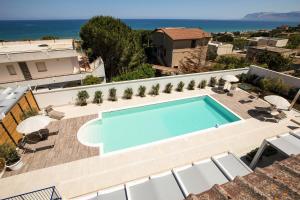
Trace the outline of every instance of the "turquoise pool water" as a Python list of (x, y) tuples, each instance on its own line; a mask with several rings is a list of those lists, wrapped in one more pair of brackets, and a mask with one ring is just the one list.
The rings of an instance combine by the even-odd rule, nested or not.
[(201, 96), (203, 97), (198, 97), (145, 106), (109, 112), (102, 113), (102, 120), (95, 121), (87, 125), (84, 129), (85, 137), (83, 138), (85, 143), (94, 144), (103, 143), (104, 154), (110, 152), (149, 143), (193, 132), (234, 122), (238, 121), (241, 119), (208, 96)]

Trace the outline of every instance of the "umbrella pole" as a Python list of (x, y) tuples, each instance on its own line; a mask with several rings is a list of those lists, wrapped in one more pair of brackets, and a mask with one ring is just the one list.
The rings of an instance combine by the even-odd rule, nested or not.
[(289, 111), (292, 110), (293, 107), (297, 101), (300, 96), (300, 88), (299, 90), (292, 102), (289, 108)]

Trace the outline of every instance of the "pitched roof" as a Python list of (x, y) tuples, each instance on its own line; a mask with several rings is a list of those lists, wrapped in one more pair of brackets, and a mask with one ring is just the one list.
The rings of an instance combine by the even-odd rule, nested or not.
[(200, 29), (196, 28), (160, 28), (162, 29), (157, 29), (156, 32), (159, 32), (164, 33), (169, 36), (172, 40), (184, 40), (199, 39), (209, 37), (211, 37), (210, 34)]
[(268, 167), (261, 169), (260, 168), (249, 174), (243, 177), (238, 177), (233, 181), (226, 183), (222, 185), (215, 185), (214, 187), (207, 191), (197, 195), (191, 195), (185, 200), (206, 200), (213, 199), (215, 200), (242, 199), (300, 199), (300, 155), (296, 156), (292, 156), (284, 161), (278, 162)]

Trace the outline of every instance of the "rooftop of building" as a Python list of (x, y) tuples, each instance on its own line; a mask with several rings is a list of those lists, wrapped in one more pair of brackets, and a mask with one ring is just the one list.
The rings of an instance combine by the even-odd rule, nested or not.
[(273, 52), (278, 53), (285, 53), (292, 52), (290, 53), (296, 52), (295, 50), (283, 48), (276, 47), (266, 46), (252, 46), (251, 48), (253, 49), (264, 50)]
[(211, 35), (201, 29), (197, 28), (173, 28), (169, 27), (171, 28), (161, 28), (154, 30), (157, 32), (165, 33), (167, 35), (173, 40), (186, 40), (199, 39), (211, 37)]
[(26, 87), (14, 87), (16, 88), (12, 88), (0, 89), (0, 120), (2, 120), (5, 115), (19, 100), (27, 91), (30, 88)]
[(243, 177), (236, 177), (233, 181), (226, 183), (222, 185), (215, 185), (214, 187), (207, 191), (197, 195), (191, 195), (185, 200), (197, 200), (212, 199), (216, 200), (235, 199), (300, 199), (300, 187), (299, 183), (300, 181), (299, 173), (300, 169), (300, 155), (292, 156), (289, 158), (280, 162), (276, 162), (272, 165), (268, 167), (260, 169), (260, 167), (253, 172)]
[(46, 40), (24, 41), (4, 42), (0, 42), (0, 54), (9, 54), (26, 53), (39, 52), (43, 52), (59, 50), (67, 50), (74, 49), (73, 40), (71, 39), (59, 39), (57, 40)]

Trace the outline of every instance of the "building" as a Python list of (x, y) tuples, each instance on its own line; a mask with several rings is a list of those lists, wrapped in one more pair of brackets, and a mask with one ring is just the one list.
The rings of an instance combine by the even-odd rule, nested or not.
[(156, 48), (155, 52), (160, 65), (165, 65), (163, 66), (178, 68), (181, 62), (184, 62), (185, 59), (191, 57), (191, 54), (201, 51), (201, 56), (203, 61), (202, 64), (204, 66), (206, 57), (209, 39), (211, 38), (210, 34), (200, 29), (194, 28), (190, 29), (186, 28), (160, 28), (162, 29), (157, 29), (153, 32), (152, 37), (153, 43)]
[(212, 199), (216, 200), (239, 199), (299, 199), (300, 197), (299, 177), (300, 161), (300, 155), (297, 155), (276, 163), (268, 167), (262, 169), (258, 169), (251, 173), (243, 177), (236, 177), (233, 181), (226, 183), (222, 185), (216, 185), (209, 190), (197, 195), (191, 195), (185, 200), (205, 200)]
[(36, 101), (34, 96), (31, 91), (28, 87), (18, 87), (14, 88), (8, 88), (0, 90), (0, 144), (7, 143), (17, 145), (21, 138), (22, 140), (22, 135), (16, 131), (16, 127), (22, 120), (22, 115), (26, 112), (30, 110), (34, 110), (39, 111), (39, 107)]
[(267, 37), (254, 37), (249, 39), (248, 38), (249, 44), (247, 45), (252, 46), (263, 46), (280, 47), (285, 47), (287, 44), (288, 43), (288, 39), (281, 38)]
[(62, 40), (50, 40), (28, 41), (6, 42), (0, 43), (0, 85), (3, 87), (10, 87), (18, 85), (29, 85), (33, 87), (55, 85), (65, 85), (70, 82), (74, 82), (79, 81), (87, 75), (92, 74), (96, 76), (105, 78), (104, 67), (102, 62), (98, 62), (93, 66), (80, 65), (79, 58), (81, 56), (75, 49), (74, 41), (70, 39), (66, 39)]
[(294, 50), (282, 48), (274, 47), (258, 46), (256, 47), (250, 47), (248, 48), (246, 58), (249, 60), (254, 60), (257, 55), (262, 52), (266, 52), (271, 53), (278, 55), (280, 55), (287, 58), (296, 56), (297, 52), (298, 51)]
[(209, 53), (213, 54), (217, 56), (224, 55), (232, 54), (233, 49), (233, 45), (231, 44), (227, 44), (215, 41), (212, 41), (208, 43), (208, 53)]

